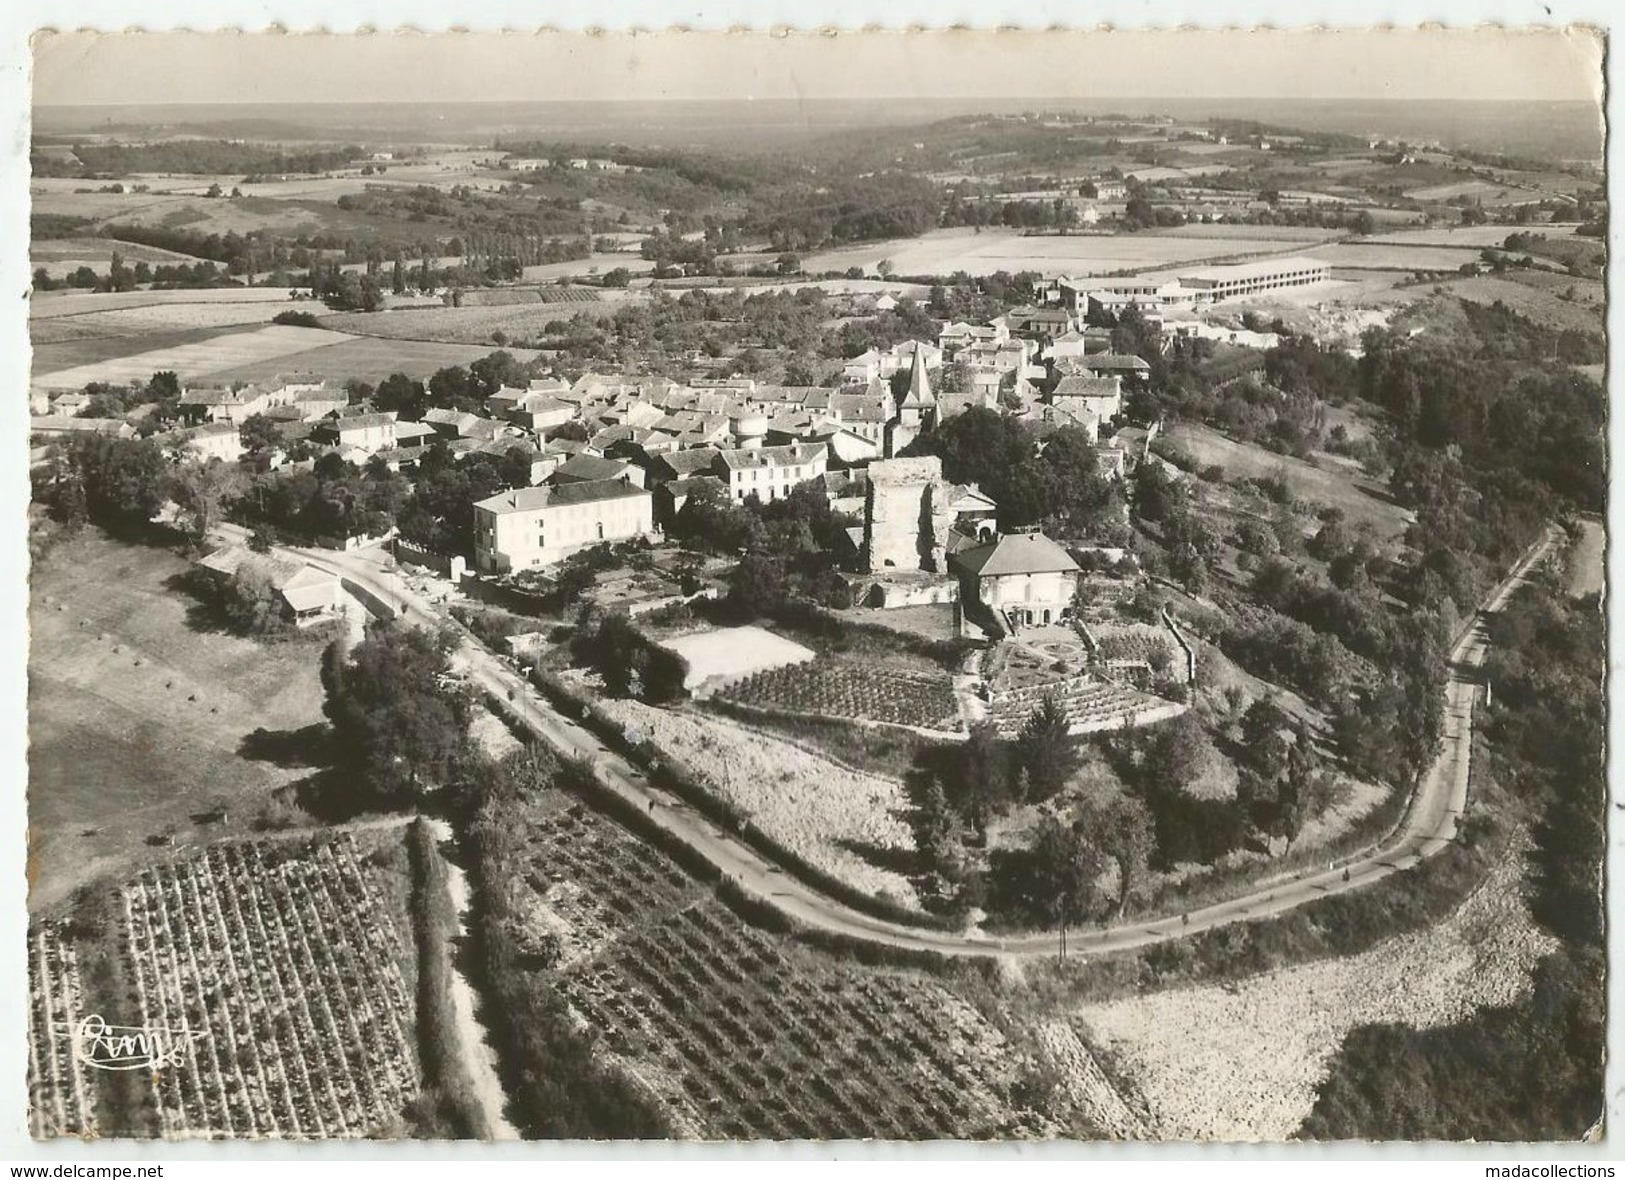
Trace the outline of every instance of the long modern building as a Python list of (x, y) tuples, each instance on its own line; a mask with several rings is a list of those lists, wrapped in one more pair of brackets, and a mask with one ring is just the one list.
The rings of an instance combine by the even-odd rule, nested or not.
[(1178, 281), (1181, 288), (1194, 294), (1196, 300), (1217, 300), (1231, 297), (1255, 295), (1274, 290), (1305, 286), (1327, 281), (1330, 276), (1330, 264), (1321, 260), (1304, 257), (1284, 257), (1230, 265), (1209, 267), (1181, 276)]

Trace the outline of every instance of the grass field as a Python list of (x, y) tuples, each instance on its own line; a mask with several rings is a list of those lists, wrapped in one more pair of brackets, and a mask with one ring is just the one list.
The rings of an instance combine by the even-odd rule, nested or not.
[(272, 731), (296, 730), (321, 721), (316, 647), (299, 643), (268, 646), (188, 626), (188, 601), (165, 584), (187, 568), (185, 561), (165, 549), (124, 544), (88, 530), (57, 545), (31, 573), (29, 670), (29, 865), (31, 911), (49, 908), (90, 877), (147, 857), (146, 838), (174, 827), (178, 843), (194, 830), (189, 816), (230, 800), (245, 818), (272, 789), (310, 773), (246, 759), (237, 753), (243, 738), (261, 726)]
[(327, 327), (364, 336), (398, 340), (417, 340), (467, 344), (488, 344), (494, 332), (501, 331), (509, 339), (527, 339), (542, 335), (547, 324), (553, 321), (569, 321), (582, 312), (602, 312), (608, 310), (605, 305), (594, 301), (555, 302), (473, 307), (446, 307), (415, 309), (379, 314), (354, 313), (323, 316), (321, 322)]
[(30, 323), (30, 339), (36, 343), (55, 343), (68, 340), (101, 337), (146, 337), (155, 332), (178, 331), (267, 324), (286, 307), (278, 302), (223, 301), (210, 303), (164, 304), (35, 319)]
[(281, 304), (279, 310), (293, 305), (290, 287), (229, 287), (206, 290), (164, 290), (117, 293), (55, 292), (32, 294), (29, 303), (30, 321), (90, 313), (130, 309), (162, 307), (170, 309), (178, 319), (177, 327), (196, 326), (185, 321), (186, 308), (210, 308), (225, 304)]
[(126, 354), (51, 373), (50, 385), (65, 388), (79, 388), (93, 381), (121, 384), (134, 380), (147, 380), (155, 370), (173, 370), (184, 380), (199, 380), (258, 364), (272, 363), (273, 372), (303, 368), (294, 358), (349, 338), (327, 330), (281, 325), (270, 325), (251, 330), (231, 332), (176, 348), (149, 349), (141, 337), (128, 338)]
[(31, 241), (29, 252), (30, 268), (43, 266), (54, 275), (66, 274), (83, 265), (103, 274), (109, 270), (113, 253), (117, 252), (128, 267), (143, 261), (154, 265), (181, 263), (192, 264), (201, 260), (191, 255), (138, 244), (121, 242), (99, 237), (62, 238)]
[(962, 270), (972, 274), (1027, 270), (1081, 275), (1163, 268), (1241, 254), (1252, 255), (1297, 252), (1304, 241), (1290, 237), (1258, 238), (1246, 236), (1207, 238), (1154, 235), (1079, 235), (1031, 238), (1003, 231), (987, 231), (979, 234), (967, 229), (937, 230), (913, 239), (895, 240), (829, 251), (803, 258), (807, 271), (843, 270), (857, 265), (872, 270), (882, 259), (889, 259), (898, 274), (948, 274)]
[(1349, 1031), (1361, 1025), (1390, 1022), (1431, 1029), (1462, 1019), (1477, 1009), (1509, 1004), (1525, 992), (1534, 962), (1556, 942), (1532, 922), (1521, 894), (1522, 856), (1504, 856), (1484, 885), (1441, 924), (1389, 940), (1363, 953), (1269, 972), (1235, 983), (1171, 989), (1079, 1009), (1076, 1017), (1091, 1042), (1106, 1046), (1118, 1070), (1145, 1101), (1154, 1138), (1282, 1141), (1293, 1136), (1311, 1110), (1328, 1065)]
[[(1370, 236), (1361, 241), (1396, 245), (1454, 247), (1474, 249), (1501, 246), (1509, 234), (1517, 232), (1516, 228), (1502, 225), (1452, 226), (1447, 225), (1389, 232)], [(1555, 238), (1572, 236), (1576, 224), (1529, 226), (1529, 231)]]
[[(438, 369), (454, 365), (466, 365), (495, 351), (497, 346), (391, 340), (362, 337), (345, 337), (338, 333), (324, 332), (323, 336), (338, 340), (287, 355), (267, 357), (210, 372), (211, 380), (260, 382), (270, 380), (282, 374), (297, 372), (341, 381), (353, 378), (374, 384), (397, 372), (418, 379), (426, 379)], [(534, 350), (510, 347), (503, 349), (520, 361), (530, 361), (538, 355)]]
[(1309, 248), (1303, 252), (1308, 257), (1323, 260), (1338, 268), (1356, 270), (1405, 270), (1454, 271), (1465, 263), (1479, 261), (1479, 252), (1476, 247), (1457, 249), (1445, 247), (1381, 243), (1343, 242)]
[[(1488, 305), (1498, 302), (1536, 322), (1552, 328), (1602, 332), (1605, 301), (1603, 285), (1593, 280), (1573, 279), (1566, 276), (1544, 275), (1537, 277), (1535, 272), (1509, 273), (1505, 276), (1488, 275), (1452, 280), (1445, 285), (1446, 292), (1473, 303)], [(1560, 298), (1558, 293), (1572, 288), (1591, 297), (1570, 301)]]
[[(35, 338), (32, 343), (32, 374), (35, 380), (51, 378), (45, 385), (57, 385), (55, 375), (61, 372), (118, 360), (129, 355), (133, 342), (128, 335), (93, 335), (75, 336), (52, 331), (48, 335), (62, 337), (45, 342)], [(147, 354), (177, 350), (206, 342), (236, 331), (236, 327), (200, 328), (145, 333), (137, 345)], [(42, 325), (72, 324), (72, 320), (43, 321)], [(143, 379), (150, 378), (153, 369), (138, 375)]]
[(1367, 478), (1331, 464), (1325, 466), (1272, 452), (1254, 445), (1238, 443), (1200, 424), (1178, 423), (1163, 435), (1172, 444), (1193, 456), (1201, 466), (1216, 465), (1222, 467), (1227, 479), (1283, 477), (1294, 497), (1316, 505), (1342, 508), (1351, 523), (1369, 523), (1384, 539), (1401, 534), (1409, 523), (1411, 513), (1388, 500), (1384, 489)]

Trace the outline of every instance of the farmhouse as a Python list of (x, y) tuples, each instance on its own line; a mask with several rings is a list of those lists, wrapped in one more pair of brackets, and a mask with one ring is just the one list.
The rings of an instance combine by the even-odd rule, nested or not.
[(501, 493), (474, 504), (476, 568), (483, 573), (505, 573), (548, 566), (579, 550), (598, 544), (629, 539), (653, 531), (651, 493), (626, 481), (610, 480), (523, 488)]
[(228, 546), (198, 560), (197, 566), (221, 583), (232, 578), (241, 570), (259, 573), (267, 579), (279, 596), (284, 616), (297, 625), (306, 626), (335, 617), (343, 610), (340, 579), (335, 575), (302, 563), (277, 560), (254, 553), (244, 546)]
[(951, 555), (950, 564), (959, 577), (961, 601), (980, 604), (998, 616), (1012, 630), (1021, 625), (1044, 625), (1060, 621), (1070, 613), (1081, 570), (1076, 561), (1060, 546), (1037, 531), (1010, 534)]

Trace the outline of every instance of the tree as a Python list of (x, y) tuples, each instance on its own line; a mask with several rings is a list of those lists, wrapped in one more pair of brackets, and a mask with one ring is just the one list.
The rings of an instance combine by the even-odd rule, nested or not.
[(395, 373), (383, 379), (374, 392), (374, 403), (379, 412), (395, 412), (399, 418), (408, 421), (419, 421), (427, 407), (427, 392), (422, 382), (400, 373)]
[(1064, 710), (1055, 695), (1047, 693), (1040, 704), (1028, 718), (1014, 744), (1014, 757), (1017, 764), (1027, 775), (1029, 791), (1022, 799), (1023, 803), (1047, 800), (1055, 794), (1077, 768), (1079, 758)]
[(1154, 818), (1145, 801), (1136, 795), (1125, 794), (1114, 797), (1108, 805), (1085, 807), (1079, 821), (1086, 841), (1116, 863), (1119, 875), (1119, 889), (1115, 907), (1119, 916), (1126, 911), (1130, 894), (1136, 883), (1145, 875), (1156, 847)]
[(227, 502), (240, 493), (244, 485), (241, 473), (236, 467), (215, 460), (183, 462), (173, 473), (171, 482), (172, 494), (189, 536), (194, 544), (200, 544), (221, 518)]
[(471, 703), (466, 692), (453, 684), (448, 652), (454, 640), (396, 622), (378, 625), (346, 655), (341, 640), (328, 647), (323, 659), (324, 712), (333, 728), (342, 769), (350, 772), (349, 780), (362, 788), (362, 802), (393, 807), (446, 784), (466, 742)]
[(775, 556), (751, 551), (743, 557), (730, 576), (728, 602), (731, 609), (743, 618), (754, 618), (772, 612), (784, 603), (789, 593), (789, 581), (783, 560)]
[(1097, 911), (1101, 899), (1098, 882), (1105, 868), (1105, 857), (1077, 825), (1066, 823), (1054, 815), (1047, 815), (1041, 820), (1032, 849), (1032, 887), (1036, 908), (1054, 922), (1062, 924), (1083, 920)]
[(263, 414), (255, 414), (244, 420), (239, 429), (240, 440), (248, 455), (257, 459), (267, 455), (281, 446), (281, 436), (277, 422)]
[(241, 564), (227, 581), (221, 594), (220, 608), (228, 626), (239, 635), (262, 636), (276, 634), (288, 626), (271, 571), (260, 562), (251, 561)]

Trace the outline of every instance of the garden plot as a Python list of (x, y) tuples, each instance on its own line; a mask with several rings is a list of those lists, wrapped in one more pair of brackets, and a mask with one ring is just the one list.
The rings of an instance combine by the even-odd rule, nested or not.
[(644, 731), (654, 745), (701, 774), (714, 792), (747, 814), (766, 836), (816, 866), (868, 893), (887, 896), (916, 909), (919, 903), (911, 882), (899, 872), (880, 867), (869, 858), (892, 864), (913, 855), (912, 832), (900, 817), (909, 807), (902, 783), (846, 768), (801, 747), (728, 720), (691, 712), (660, 709), (625, 700), (604, 700), (600, 707), (623, 726)]
[(948, 732), (963, 730), (948, 674), (834, 660), (816, 660), (755, 673), (722, 689), (721, 696), (743, 705), (787, 713), (880, 722)]
[(1352, 1028), (1371, 1023), (1400, 1023), (1419, 1028), (1439, 1027), (1469, 1017), (1477, 1008), (1513, 1003), (1525, 992), (1534, 963), (1558, 944), (1532, 923), (1521, 893), (1522, 855), (1502, 857), (1481, 887), (1444, 923), (1391, 940), (1362, 954), (1275, 971), (1237, 983), (1181, 989), (1079, 1008), (1074, 1015), (1087, 1038), (1105, 1048), (1148, 1107), (1153, 1137), (1169, 1139), (1282, 1140), (1294, 1134), (1310, 1112), (1329, 1063)]
[(500, 866), (517, 895), (509, 911), (532, 932), (537, 956), (513, 969), (535, 972), (535, 986), (556, 989), (582, 1024), (596, 1033), (595, 1050), (608, 1065), (635, 1077), (658, 1098), (680, 1137), (746, 1139), (969, 1138), (1054, 1135), (1060, 1128), (1044, 1114), (1025, 1108), (1019, 1096), (1024, 1063), (993, 1023), (934, 981), (907, 973), (864, 970), (797, 949), (748, 924), (715, 900), (703, 896), (668, 857), (606, 819), (578, 807), (558, 808), (527, 828), (518, 863)]
[(339, 334), (320, 329), (271, 324), (262, 328), (219, 336), (202, 342), (174, 348), (140, 352), (58, 371), (50, 376), (50, 385), (65, 388), (80, 388), (94, 381), (118, 385), (148, 380), (156, 370), (173, 370), (183, 380), (202, 380), (256, 363), (279, 362), (282, 368), (295, 367), (289, 358), (316, 348), (347, 339)]
[(407, 943), (390, 917), (348, 834), (303, 848), (248, 842), (212, 846), (205, 854), (148, 870), (122, 888), (123, 937), (133, 975), (139, 1016), (130, 1023), (206, 1033), (187, 1042), (180, 1066), (150, 1075), (163, 1138), (358, 1138), (392, 1132), (421, 1084), (412, 1046), (415, 1004), (399, 969)]
[(690, 669), (683, 686), (691, 691), (699, 687), (716, 687), (736, 678), (765, 670), (812, 660), (816, 653), (801, 645), (758, 627), (743, 626), (705, 630), (661, 640), (660, 645), (682, 657)]

